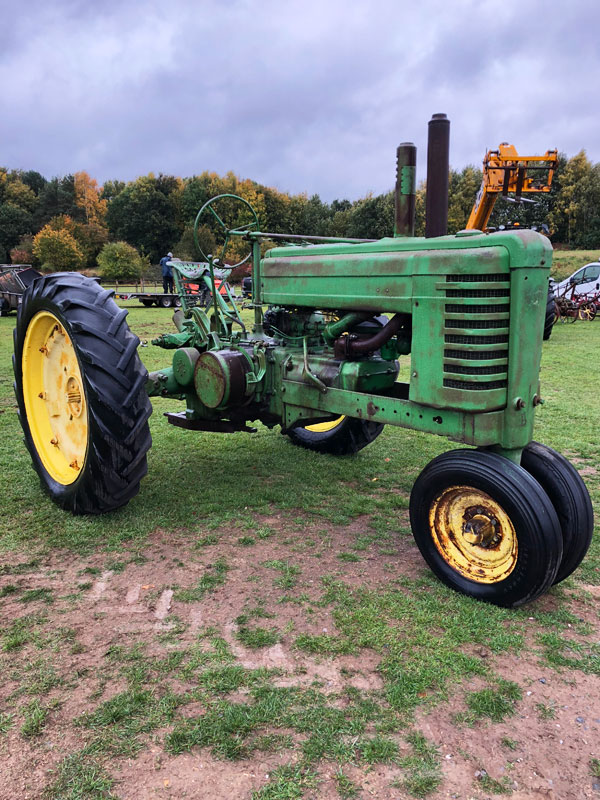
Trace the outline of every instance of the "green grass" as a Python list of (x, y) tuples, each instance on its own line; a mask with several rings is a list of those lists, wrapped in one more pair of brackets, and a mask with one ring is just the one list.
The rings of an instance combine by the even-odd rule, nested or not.
[[(129, 506), (101, 518), (72, 517), (56, 508), (41, 491), (24, 448), (12, 393), (10, 359), (12, 317), (0, 319), (0, 468), (5, 479), (0, 497), (0, 552), (27, 552), (17, 564), (0, 563), (0, 573), (8, 582), (0, 592), (3, 604), (30, 614), (0, 622), (0, 656), (18, 673), (20, 708), (0, 717), (0, 734), (12, 728), (42, 745), (54, 697), (61, 698), (80, 677), (69, 671), (68, 659), (81, 645), (60, 623), (60, 613), (81, 601), (76, 594), (69, 600), (48, 588), (31, 589), (27, 575), (44, 569), (43, 555), (64, 550), (82, 554), (80, 594), (106, 569), (119, 574), (142, 562), (147, 541), (158, 529), (188, 541), (195, 567), (204, 565), (194, 585), (174, 587), (174, 603), (220, 603), (241, 560), (250, 568), (243, 601), (229, 620), (237, 640), (249, 648), (267, 647), (279, 641), (295, 648), (294, 658), (322, 665), (325, 658), (338, 668), (349, 655), (374, 657), (382, 688), (362, 692), (349, 687), (328, 695), (324, 682), (306, 688), (305, 678), (285, 670), (249, 669), (238, 661), (220, 628), (192, 633), (180, 619), (171, 629), (151, 634), (160, 652), (120, 637), (98, 663), (86, 710), (76, 725), (84, 747), (62, 762), (47, 791), (50, 799), (110, 798), (119, 757), (133, 758), (151, 742), (171, 753), (210, 751), (216, 758), (239, 759), (266, 752), (294, 750), (295, 762), (273, 770), (254, 800), (279, 800), (317, 793), (324, 772), (334, 775), (339, 797), (361, 796), (361, 781), (346, 766), (365, 773), (381, 763), (396, 771), (398, 794), (424, 798), (440, 789), (443, 774), (437, 745), (413, 729), (415, 708), (439, 706), (474, 678), (481, 690), (465, 694), (466, 711), (459, 723), (493, 725), (517, 711), (523, 687), (495, 675), (495, 655), (521, 652), (526, 630), (547, 667), (565, 675), (600, 674), (598, 646), (590, 636), (596, 628), (580, 618), (595, 608), (578, 583), (600, 584), (600, 537), (595, 535), (589, 554), (573, 579), (551, 590), (551, 599), (514, 612), (487, 606), (451, 592), (434, 579), (422, 562), (409, 578), (397, 554), (411, 549), (407, 507), (413, 481), (430, 459), (455, 445), (443, 439), (391, 427), (353, 459), (325, 457), (293, 447), (285, 437), (260, 425), (255, 435), (187, 433), (165, 423), (162, 412), (179, 409), (176, 402), (155, 398), (148, 475)], [(600, 502), (600, 397), (594, 365), (600, 345), (600, 322), (557, 327), (544, 347), (541, 381), (545, 404), (538, 409), (535, 437), (566, 454), (583, 470), (596, 508)], [(169, 311), (133, 308), (129, 317), (133, 330), (146, 340), (171, 327)], [(583, 252), (556, 255), (556, 274), (569, 273), (590, 259)], [(149, 346), (139, 351), (150, 370), (167, 365), (173, 354)], [(375, 557), (382, 566), (379, 579), (360, 581)], [(334, 549), (336, 530), (354, 524), (344, 544)], [(537, 705), (540, 723), (551, 724), (552, 706)], [(328, 632), (308, 633), (301, 627), (306, 620), (314, 632), (326, 613)], [(102, 692), (119, 680), (122, 691), (106, 700)], [(522, 745), (505, 737), (501, 746), (511, 752)], [(475, 788), (492, 794), (497, 788), (478, 781)], [(201, 712), (182, 711), (189, 703), (201, 704)], [(326, 557), (334, 574), (323, 575)]]
[(225, 560), (220, 557), (212, 566), (208, 567), (205, 573), (198, 582), (196, 586), (192, 588), (176, 590), (174, 594), (175, 599), (181, 602), (200, 602), (206, 593), (214, 591), (225, 583), (226, 575), (229, 568)]
[(421, 734), (413, 731), (407, 738), (412, 750), (412, 754), (403, 758), (400, 763), (406, 772), (405, 780), (394, 782), (394, 786), (402, 787), (408, 791), (410, 795), (416, 798), (425, 798), (439, 787), (442, 780), (440, 758), (437, 748), (433, 745)]
[(260, 627), (249, 628), (245, 626), (240, 626), (236, 634), (236, 638), (243, 646), (254, 649), (269, 647), (280, 641), (280, 635), (274, 628), (268, 629)]
[(595, 643), (579, 642), (564, 637), (557, 633), (542, 633), (537, 637), (543, 648), (544, 658), (549, 665), (556, 669), (579, 670), (587, 674), (600, 675), (600, 644)]
[(518, 685), (511, 681), (499, 680), (497, 688), (488, 687), (482, 690), (468, 693), (465, 698), (469, 712), (463, 719), (471, 725), (478, 720), (486, 718), (494, 722), (500, 722), (516, 713), (516, 704), (522, 697), (522, 691)]
[(536, 709), (541, 719), (545, 720), (550, 719), (556, 719), (556, 710), (554, 704), (546, 704), (539, 702), (541, 703), (536, 703)]
[(114, 782), (101, 764), (82, 753), (75, 753), (66, 757), (60, 764), (56, 772), (56, 777), (46, 790), (46, 797), (50, 800), (110, 800), (115, 797), (110, 791)]
[(336, 788), (339, 796), (342, 800), (352, 800), (355, 798), (359, 797), (360, 791), (359, 787), (347, 776), (346, 776), (341, 768), (339, 768), (335, 775)]
[(478, 785), (483, 791), (498, 795), (503, 795), (512, 794), (513, 791), (512, 782), (507, 776), (503, 776), (501, 782), (493, 778), (488, 774), (484, 773), (478, 779)]
[(27, 738), (34, 738), (40, 736), (46, 723), (48, 714), (48, 708), (41, 705), (39, 701), (35, 699), (26, 706), (23, 712), (23, 722), (21, 726), (21, 734)]
[(297, 577), (300, 572), (300, 568), (296, 565), (292, 564), (288, 561), (276, 560), (272, 560), (264, 562), (264, 566), (277, 571), (281, 573), (281, 576), (275, 579), (273, 583), (277, 588), (286, 589), (291, 589), (295, 587), (297, 583)]
[(14, 724), (14, 714), (8, 713), (0, 713), (0, 735), (7, 733), (11, 729)]
[(551, 271), (551, 276), (558, 281), (567, 277), (581, 267), (587, 264), (598, 260), (598, 250), (555, 250), (553, 254), (553, 261)]
[(47, 604), (54, 602), (52, 590), (45, 588), (39, 588), (30, 590), (24, 592), (18, 600), (22, 603), (28, 603), (41, 601)]

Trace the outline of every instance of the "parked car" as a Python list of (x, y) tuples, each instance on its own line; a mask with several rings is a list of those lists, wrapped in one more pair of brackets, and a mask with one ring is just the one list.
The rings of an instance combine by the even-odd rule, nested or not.
[(600, 261), (590, 263), (579, 269), (570, 276), (554, 286), (556, 296), (563, 296), (569, 287), (574, 287), (574, 295), (582, 295), (592, 293), (597, 293), (600, 289)]

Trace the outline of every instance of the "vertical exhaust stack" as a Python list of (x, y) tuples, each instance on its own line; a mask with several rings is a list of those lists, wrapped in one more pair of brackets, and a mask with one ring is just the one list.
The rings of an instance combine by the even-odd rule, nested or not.
[(427, 181), (426, 204), (426, 239), (447, 234), (448, 212), (449, 152), (449, 141), (450, 123), (445, 113), (433, 114), (428, 124)]
[(397, 169), (395, 191), (395, 213), (394, 236), (414, 236), (415, 223), (416, 191), (416, 146), (410, 142), (404, 142), (397, 147)]

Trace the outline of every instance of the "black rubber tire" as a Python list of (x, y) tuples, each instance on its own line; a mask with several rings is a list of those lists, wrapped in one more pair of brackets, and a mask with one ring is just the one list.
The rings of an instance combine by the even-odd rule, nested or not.
[[(138, 337), (131, 333), (126, 321), (127, 310), (119, 308), (112, 298), (113, 291), (103, 289), (93, 280), (76, 273), (55, 273), (35, 281), (25, 292), (18, 314), (14, 337), (13, 367), (15, 376), (14, 387), (25, 441), (43, 488), (58, 505), (76, 514), (100, 514), (123, 506), (138, 493), (141, 480), (147, 472), (146, 453), (152, 445), (148, 421), (153, 409), (145, 390), (147, 372), (137, 353)], [(35, 447), (27, 417), (23, 393), (22, 361), (24, 340), (31, 320), (38, 312), (46, 310), (53, 314), (67, 331), (78, 359), (88, 411), (88, 445), (84, 464), (76, 481), (67, 485), (57, 482), (46, 470)]]
[(544, 326), (543, 340), (548, 340), (551, 335), (553, 326), (555, 322), (555, 298), (553, 289), (549, 286), (548, 290), (546, 310)]
[(356, 453), (374, 441), (384, 428), (383, 424), (348, 417), (344, 417), (337, 426), (328, 431), (322, 432), (310, 431), (303, 427), (298, 427), (286, 432), (293, 444), (321, 453), (335, 455), (347, 455)]
[[(562, 559), (562, 537), (558, 518), (550, 500), (540, 485), (525, 469), (494, 453), (477, 450), (454, 450), (443, 454), (431, 461), (419, 476), (413, 487), (410, 500), (410, 518), (414, 538), (425, 560), (439, 579), (449, 587), (471, 597), (503, 607), (516, 607), (533, 600), (547, 590), (553, 583)], [(430, 529), (429, 512), (432, 505), (444, 490), (455, 486), (471, 487), (486, 493), (504, 509), (514, 527), (517, 540), (517, 558), (514, 567), (507, 577), (494, 583), (481, 583), (464, 576), (447, 562), (437, 547)]]
[(551, 500), (555, 509), (561, 526), (563, 541), (563, 556), (554, 583), (560, 582), (573, 573), (585, 556), (591, 543), (594, 524), (593, 510), (591, 500), (584, 482), (575, 467), (563, 456), (546, 445), (533, 441), (523, 451), (521, 464), (525, 470), (537, 480)]
[(141, 303), (146, 307), (151, 307), (153, 304), (153, 300), (144, 298), (145, 299), (141, 299)]
[(167, 296), (160, 296), (157, 300), (157, 305), (158, 305), (163, 308), (170, 308), (173, 304), (173, 302), (171, 298)]

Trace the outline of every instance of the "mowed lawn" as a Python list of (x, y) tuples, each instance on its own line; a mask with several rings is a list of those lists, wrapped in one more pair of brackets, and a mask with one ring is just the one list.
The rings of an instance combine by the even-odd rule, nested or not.
[[(494, 795), (587, 797), (600, 782), (600, 547), (597, 534), (587, 557), (574, 576), (525, 609), (507, 611), (472, 601), (441, 586), (426, 568), (412, 540), (407, 511), (411, 485), (430, 459), (454, 445), (442, 439), (391, 427), (356, 457), (323, 457), (295, 447), (277, 429), (227, 435), (187, 432), (168, 425), (162, 413), (179, 409), (176, 401), (155, 400), (148, 474), (137, 497), (124, 509), (100, 518), (73, 517), (57, 509), (42, 493), (23, 443), (12, 393), (12, 316), (0, 319), (0, 457), (2, 476), (0, 539), (0, 757), (4, 765), (0, 797), (99, 798), (191, 797), (316, 798), (490, 797)], [(585, 477), (597, 514), (600, 507), (600, 322), (556, 326), (544, 348), (541, 381), (545, 403), (538, 411), (535, 437), (568, 456)], [(171, 311), (129, 304), (129, 322), (142, 341), (140, 356), (150, 370), (169, 364), (172, 354), (149, 344), (153, 336), (172, 329)]]

